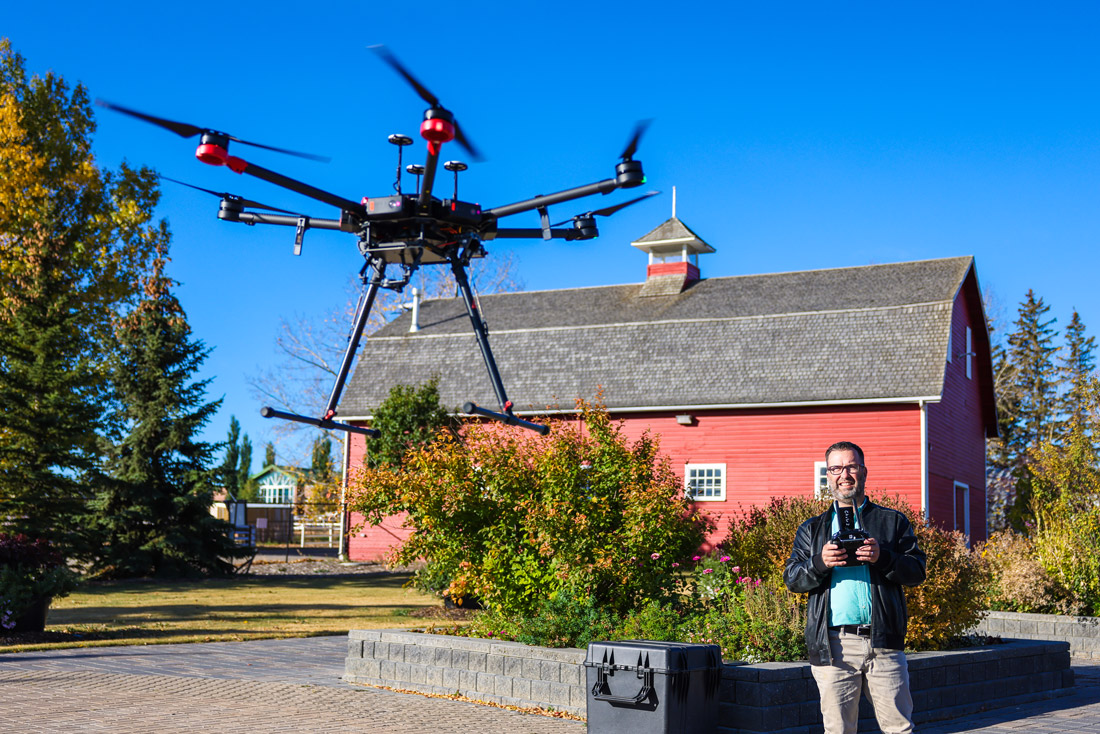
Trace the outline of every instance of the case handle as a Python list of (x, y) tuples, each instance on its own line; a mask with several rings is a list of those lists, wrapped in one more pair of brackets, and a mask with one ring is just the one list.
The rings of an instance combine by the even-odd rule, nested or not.
[(643, 679), (643, 685), (635, 696), (619, 696), (611, 694), (607, 681), (606, 673), (609, 668), (613, 670), (613, 666), (598, 666), (597, 671), (597, 679), (590, 693), (594, 700), (633, 705), (639, 705), (649, 698), (653, 691), (654, 672), (652, 668), (644, 669), (638, 668), (637, 677)]

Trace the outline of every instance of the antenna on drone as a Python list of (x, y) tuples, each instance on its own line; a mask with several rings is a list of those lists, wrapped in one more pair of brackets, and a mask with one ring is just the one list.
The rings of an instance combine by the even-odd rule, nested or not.
[(452, 171), (454, 175), (454, 190), (453, 201), (458, 201), (458, 173), (462, 171), (467, 170), (468, 166), (464, 162), (452, 160), (445, 163), (444, 168), (449, 171)]
[(389, 142), (397, 147), (398, 153), (398, 159), (396, 175), (396, 179), (394, 187), (396, 193), (401, 195), (401, 183), (402, 161), (403, 147), (412, 144), (412, 139), (408, 136), (400, 134), (391, 134), (388, 138)]

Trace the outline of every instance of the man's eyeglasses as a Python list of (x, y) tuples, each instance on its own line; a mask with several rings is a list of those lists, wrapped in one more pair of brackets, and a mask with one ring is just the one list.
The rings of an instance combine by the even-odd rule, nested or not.
[(859, 464), (850, 464), (848, 465), (827, 466), (827, 472), (831, 475), (838, 476), (846, 471), (851, 474), (854, 475), (858, 474), (859, 470), (863, 468), (863, 465)]

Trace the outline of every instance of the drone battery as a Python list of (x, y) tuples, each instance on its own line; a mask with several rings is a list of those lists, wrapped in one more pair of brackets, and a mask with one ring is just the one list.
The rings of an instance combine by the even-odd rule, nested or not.
[(442, 216), (451, 221), (455, 221), (472, 224), (478, 224), (481, 220), (482, 214), (480, 205), (449, 199), (443, 201), (443, 209)]
[(368, 217), (373, 220), (394, 218), (393, 219), (408, 217), (414, 210), (415, 198), (399, 195), (374, 198), (364, 198), (363, 203), (367, 210)]

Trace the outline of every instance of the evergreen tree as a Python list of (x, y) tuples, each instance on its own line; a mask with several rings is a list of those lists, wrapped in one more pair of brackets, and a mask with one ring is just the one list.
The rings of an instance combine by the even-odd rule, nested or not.
[(1008, 358), (1012, 365), (1011, 375), (1005, 387), (1008, 399), (1015, 408), (1015, 414), (1006, 417), (1010, 421), (1005, 439), (1006, 450), (1013, 459), (1017, 480), (1015, 505), (1009, 512), (1009, 520), (1020, 530), (1031, 517), (1031, 478), (1029, 468), (1029, 455), (1040, 450), (1042, 443), (1053, 440), (1058, 424), (1058, 411), (1061, 406), (1058, 390), (1060, 376), (1054, 359), (1059, 348), (1054, 343), (1057, 333), (1052, 327), (1056, 319), (1046, 319), (1050, 308), (1030, 289), (1020, 306), (1014, 330), (1008, 337)]
[(110, 479), (92, 502), (92, 523), (103, 544), (91, 567), (94, 573), (107, 577), (168, 576), (229, 573), (233, 569), (230, 559), (240, 554), (228, 534), (229, 524), (210, 515), (216, 472), (211, 467), (215, 447), (196, 438), (221, 402), (204, 402), (207, 382), (192, 380), (208, 353), (201, 342), (193, 339), (183, 310), (170, 290), (173, 284), (163, 273), (168, 237), (162, 240), (152, 271), (144, 284), (145, 296), (134, 311), (116, 322), (117, 348), (111, 375), (118, 406), (114, 424), (122, 429), (118, 440), (108, 451), (107, 469)]
[(258, 483), (251, 478), (252, 456), (252, 446), (251, 441), (247, 434), (243, 434), (239, 451), (239, 463), (237, 477), (238, 499), (245, 501), (254, 501), (258, 496)]
[(268, 442), (265, 446), (265, 451), (264, 464), (263, 468), (276, 465), (276, 454), (275, 447), (273, 442)]
[(332, 440), (327, 436), (318, 436), (313, 443), (312, 449), (311, 476), (316, 481), (330, 481), (334, 472), (334, 464), (332, 458)]
[(381, 431), (381, 437), (368, 442), (368, 460), (371, 467), (389, 466), (398, 467), (409, 449), (432, 441), (442, 429), (454, 426), (454, 420), (439, 402), (438, 381), (434, 379), (420, 386), (394, 385), (387, 397), (374, 412), (372, 427)]
[(72, 89), (58, 76), (28, 77), (23, 60), (5, 40), (0, 40), (0, 406), (0, 521), (6, 530), (50, 539), (66, 554), (89, 554), (92, 542), (80, 520), (99, 458), (98, 446), (106, 408), (104, 359), (114, 314), (137, 293), (137, 276), (145, 268), (160, 233), (150, 222), (158, 194), (154, 172), (123, 167), (117, 172), (99, 170), (90, 149), (95, 123), (85, 89), (79, 85)]
[(1063, 420), (1060, 426), (1059, 438), (1066, 439), (1074, 430), (1074, 426), (1082, 426), (1086, 424), (1089, 417), (1095, 366), (1094, 354), (1095, 348), (1095, 338), (1085, 335), (1085, 327), (1075, 309), (1065, 331), (1065, 343), (1059, 366), (1060, 380), (1063, 387), (1061, 406)]
[(239, 468), (241, 451), (240, 440), (240, 423), (234, 416), (230, 416), (230, 423), (227, 438), (225, 444), (225, 453), (222, 463), (219, 468), (219, 477), (222, 486), (230, 496), (236, 498), (239, 492), (240, 478)]

